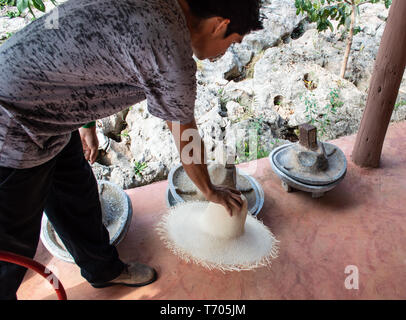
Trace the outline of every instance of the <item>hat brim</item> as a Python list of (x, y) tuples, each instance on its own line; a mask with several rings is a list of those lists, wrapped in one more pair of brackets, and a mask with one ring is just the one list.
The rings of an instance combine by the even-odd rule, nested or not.
[(270, 266), (271, 260), (278, 256), (279, 248), (278, 241), (267, 227), (260, 221), (250, 214), (247, 215), (244, 234), (239, 237), (230, 239), (217, 238), (201, 230), (199, 223), (200, 218), (208, 206), (208, 202), (204, 201), (196, 201), (179, 204), (170, 209), (162, 218), (157, 227), (158, 232), (165, 244), (173, 253), (186, 262), (192, 262), (209, 269), (217, 269), (223, 271), (234, 271), (251, 270), (259, 267)]

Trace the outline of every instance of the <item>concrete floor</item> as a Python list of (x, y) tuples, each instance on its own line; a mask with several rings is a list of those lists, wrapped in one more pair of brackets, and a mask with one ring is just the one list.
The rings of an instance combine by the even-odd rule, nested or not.
[[(154, 266), (159, 274), (159, 279), (151, 285), (140, 288), (113, 287), (102, 289), (93, 289), (81, 276), (78, 267), (52, 257), (40, 242), (35, 259), (55, 272), (64, 285), (69, 299), (320, 299), (406, 299), (406, 122), (391, 125), (384, 145), (381, 166), (376, 170), (359, 169), (349, 159), (356, 136), (344, 137), (334, 141), (346, 154), (348, 161), (348, 175), (338, 187), (319, 199), (314, 199), (308, 194), (301, 192), (287, 193), (281, 189), (280, 181), (271, 169), (267, 158), (256, 162), (257, 168), (254, 176), (261, 184), (265, 193), (265, 203), (259, 217), (272, 231), (280, 242), (280, 255), (269, 268), (262, 268), (254, 271), (234, 272), (207, 271), (201, 267), (181, 261), (167, 250), (154, 231), (154, 227), (166, 209), (165, 200), (166, 181), (127, 191), (133, 203), (134, 216), (130, 230), (118, 249), (122, 260), (134, 259)], [(18, 299), (57, 299), (51, 287), (42, 277), (29, 271), (18, 293)], [(354, 275), (353, 270), (346, 274), (346, 266), (357, 266), (359, 274), (359, 289), (345, 289), (346, 276)]]

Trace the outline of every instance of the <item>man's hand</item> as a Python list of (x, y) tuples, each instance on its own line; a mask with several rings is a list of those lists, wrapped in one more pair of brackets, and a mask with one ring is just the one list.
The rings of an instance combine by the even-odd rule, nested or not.
[[(226, 187), (227, 186), (217, 186), (212, 184), (209, 175), (205, 161), (205, 152), (204, 143), (199, 134), (195, 121), (188, 124), (177, 124), (171, 121), (167, 121), (168, 126), (173, 135), (175, 143), (179, 152), (182, 164), (185, 171), (189, 177), (197, 187), (201, 191), (208, 201), (214, 202), (223, 205), (231, 217), (233, 209), (241, 210), (243, 203), (238, 190)], [(192, 136), (186, 135), (189, 139), (183, 139), (184, 133), (188, 133), (188, 130), (190, 134), (192, 132), (196, 133)], [(185, 162), (184, 157), (195, 160), (190, 163), (189, 159)], [(186, 145), (187, 147), (188, 152), (184, 152)], [(189, 146), (193, 146), (193, 148), (189, 148)]]
[(211, 202), (217, 203), (223, 205), (226, 209), (229, 215), (232, 216), (233, 209), (234, 210), (240, 211), (243, 205), (243, 201), (241, 197), (241, 192), (237, 190), (229, 187), (216, 185), (212, 185), (212, 189), (209, 193), (205, 194), (206, 199)]
[(85, 159), (91, 163), (92, 164), (94, 163), (97, 157), (98, 153), (98, 148), (99, 144), (98, 139), (96, 133), (96, 126), (89, 128), (80, 128), (79, 131), (82, 143), (84, 154)]

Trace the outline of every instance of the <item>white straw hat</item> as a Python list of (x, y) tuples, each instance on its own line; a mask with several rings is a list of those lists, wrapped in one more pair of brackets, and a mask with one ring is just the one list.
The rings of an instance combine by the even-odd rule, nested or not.
[(222, 205), (205, 201), (197, 201), (182, 203), (170, 209), (162, 218), (157, 227), (158, 232), (165, 244), (175, 255), (188, 262), (193, 262), (209, 269), (218, 269), (224, 271), (232, 271), (251, 270), (258, 267), (269, 266), (272, 258), (276, 258), (278, 254), (278, 242), (267, 227), (248, 212), (246, 199), (243, 195), (244, 205), (240, 213), (234, 210), (231, 218)]

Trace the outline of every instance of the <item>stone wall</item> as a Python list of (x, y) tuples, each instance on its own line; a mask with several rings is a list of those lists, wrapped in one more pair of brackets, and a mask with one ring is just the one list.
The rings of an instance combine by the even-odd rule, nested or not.
[[(303, 16), (297, 16), (293, 0), (264, 1), (263, 11), (265, 29), (246, 36), (241, 44), (234, 44), (222, 58), (215, 62), (197, 61), (197, 78), (198, 90), (195, 109), (195, 115), (200, 133), (204, 140), (209, 159), (214, 160), (225, 146), (242, 145), (249, 140), (249, 131), (258, 133), (257, 144), (258, 150), (251, 150), (245, 155), (236, 159), (240, 162), (267, 155), (274, 148), (284, 143), (297, 140), (297, 125), (311, 120), (318, 127), (320, 140), (328, 140), (356, 133), (364, 110), (368, 87), (388, 12), (382, 4), (365, 5), (361, 8), (359, 24), (361, 31), (355, 35), (345, 80), (338, 76), (345, 48), (345, 36), (340, 31), (319, 33), (313, 24), (309, 24)], [(169, 169), (180, 161), (170, 132), (165, 122), (150, 115), (147, 110), (146, 100), (116, 115), (98, 121), (98, 133), (102, 148), (98, 162), (92, 167), (98, 179), (109, 179), (126, 189), (166, 179)], [(0, 39), (8, 32), (14, 32), (29, 22), (29, 17), (12, 19), (0, 16)], [(399, 121), (406, 119), (406, 78), (405, 74), (392, 120)], [(240, 133), (236, 142), (236, 132)], [(48, 9), (53, 7), (47, 2)]]

